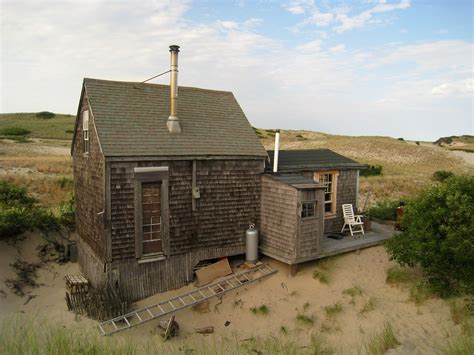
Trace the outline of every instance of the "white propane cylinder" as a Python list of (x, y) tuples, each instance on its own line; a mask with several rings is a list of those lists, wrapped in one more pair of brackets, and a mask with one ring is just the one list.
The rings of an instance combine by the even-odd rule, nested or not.
[(247, 230), (246, 231), (246, 261), (250, 263), (256, 263), (258, 260), (258, 230), (256, 229), (254, 224), (251, 224)]

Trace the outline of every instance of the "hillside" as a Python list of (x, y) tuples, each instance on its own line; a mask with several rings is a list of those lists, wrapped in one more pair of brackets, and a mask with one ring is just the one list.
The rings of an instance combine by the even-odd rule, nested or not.
[[(429, 183), (434, 172), (440, 170), (448, 170), (458, 174), (474, 174), (474, 165), (458, 155), (458, 153), (471, 154), (463, 152), (454, 152), (430, 143), (416, 143), (388, 137), (370, 136), (348, 136), (332, 135), (318, 132), (304, 131), (295, 131), (281, 130), (280, 145), (281, 149), (329, 148), (341, 154), (365, 164), (378, 165), (383, 166), (383, 175), (361, 178), (360, 191), (361, 205), (369, 196), (369, 203), (386, 197), (391, 198), (402, 198), (417, 192), (424, 186)], [(273, 150), (274, 142), (274, 130), (255, 129), (265, 147)]]
[(452, 150), (456, 150), (470, 152), (474, 152), (474, 136), (470, 135), (463, 135), (459, 136), (452, 136), (442, 137), (432, 143)]
[(27, 135), (28, 138), (59, 139), (71, 139), (73, 131), (75, 119), (75, 116), (66, 114), (56, 114), (55, 117), (47, 119), (37, 117), (35, 113), (8, 113), (4, 114), (0, 114), (0, 136), (6, 137), (1, 132), (6, 128), (11, 128), (16, 127), (26, 129), (32, 132)]
[[(430, 142), (411, 142), (388, 137), (366, 136), (343, 136), (307, 131), (291, 131), (283, 130), (281, 134), (281, 149), (328, 148), (359, 162), (383, 167), (383, 176), (362, 177), (360, 183), (360, 207), (367, 202), (369, 206), (382, 198), (394, 198), (399, 199), (414, 194), (430, 182), (434, 172), (438, 170), (448, 170), (458, 174), (474, 174), (474, 154), (463, 151), (454, 151)], [(71, 178), (71, 163), (69, 155), (69, 147), (74, 125), (74, 115), (56, 114), (55, 118), (47, 119), (37, 118), (35, 113), (15, 113), (13, 114), (0, 114), (0, 130), (10, 127), (24, 128), (31, 132), (25, 137), (19, 137), (0, 135), (0, 174), (5, 178), (13, 180), (26, 186), (39, 198), (47, 203), (54, 203), (65, 198), (66, 191), (55, 198), (51, 193), (57, 189), (50, 186), (63, 177)], [(274, 141), (274, 130), (255, 129), (263, 144), (268, 149), (273, 149)], [(453, 137), (451, 143), (458, 142), (465, 144), (474, 144), (472, 136)], [(29, 144), (17, 144), (17, 142)]]

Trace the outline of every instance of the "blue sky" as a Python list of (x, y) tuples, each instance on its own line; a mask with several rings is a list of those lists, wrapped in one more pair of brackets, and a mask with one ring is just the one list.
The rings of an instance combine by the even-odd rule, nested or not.
[[(182, 48), (180, 55), (180, 85), (194, 86), (233, 91), (252, 124), (257, 127), (313, 130), (339, 134), (362, 135), (385, 135), (410, 139), (429, 140), (452, 134), (474, 134), (473, 109), (474, 90), (473, 69), (473, 1), (427, 1), (393, 0), (330, 1), (302, 0), (276, 1), (267, 0), (201, 1), (176, 0), (172, 1), (5, 1), (1, 1), (1, 112), (24, 112), (46, 110), (75, 114), (83, 76), (115, 80), (141, 81), (169, 68), (168, 44), (179, 44)], [(165, 83), (169, 80), (163, 76), (154, 82)]]

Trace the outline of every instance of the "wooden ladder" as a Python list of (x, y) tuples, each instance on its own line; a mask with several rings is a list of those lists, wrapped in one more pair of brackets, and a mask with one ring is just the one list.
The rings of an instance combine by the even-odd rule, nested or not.
[(214, 297), (222, 295), (227, 292), (257, 281), (265, 277), (277, 272), (268, 265), (262, 264), (256, 267), (230, 276), (218, 281), (173, 298), (126, 314), (100, 323), (98, 325), (99, 332), (103, 335), (110, 335), (137, 326), (155, 319), (161, 318), (183, 309), (190, 307)]

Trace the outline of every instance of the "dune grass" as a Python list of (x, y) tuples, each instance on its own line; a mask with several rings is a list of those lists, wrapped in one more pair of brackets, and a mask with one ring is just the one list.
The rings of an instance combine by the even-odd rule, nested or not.
[(268, 314), (270, 311), (269, 307), (267, 305), (263, 304), (258, 307), (251, 307), (250, 310), (253, 314), (258, 315), (268, 315)]
[(377, 299), (374, 297), (370, 297), (364, 304), (360, 311), (358, 312), (361, 314), (365, 314), (375, 309), (377, 304)]
[(331, 280), (334, 269), (337, 268), (336, 261), (337, 257), (332, 257), (321, 260), (318, 261), (318, 264), (315, 270), (313, 270), (313, 275), (312, 273), (313, 278), (318, 280), (323, 284), (329, 284)]
[(144, 354), (238, 354), (286, 354), (291, 355), (304, 354), (334, 354), (333, 350), (320, 335), (308, 334), (308, 340), (304, 345), (290, 339), (282, 332), (282, 337), (255, 337), (240, 339), (235, 335), (228, 337), (205, 337), (198, 335), (180, 336), (170, 341), (164, 342), (161, 337), (153, 333), (143, 337), (125, 333), (110, 337), (102, 337), (92, 329), (67, 328), (59, 325), (55, 326), (43, 320), (35, 319), (23, 315), (3, 320), (0, 324), (0, 354), (89, 354), (93, 355), (110, 354), (121, 355)]
[(388, 350), (397, 346), (401, 344), (396, 337), (391, 323), (386, 322), (383, 327), (382, 331), (373, 334), (369, 336), (364, 346), (366, 353), (373, 355), (382, 355)]
[(327, 317), (334, 317), (343, 312), (343, 307), (341, 303), (339, 302), (335, 303), (335, 304), (327, 306), (324, 307)]

